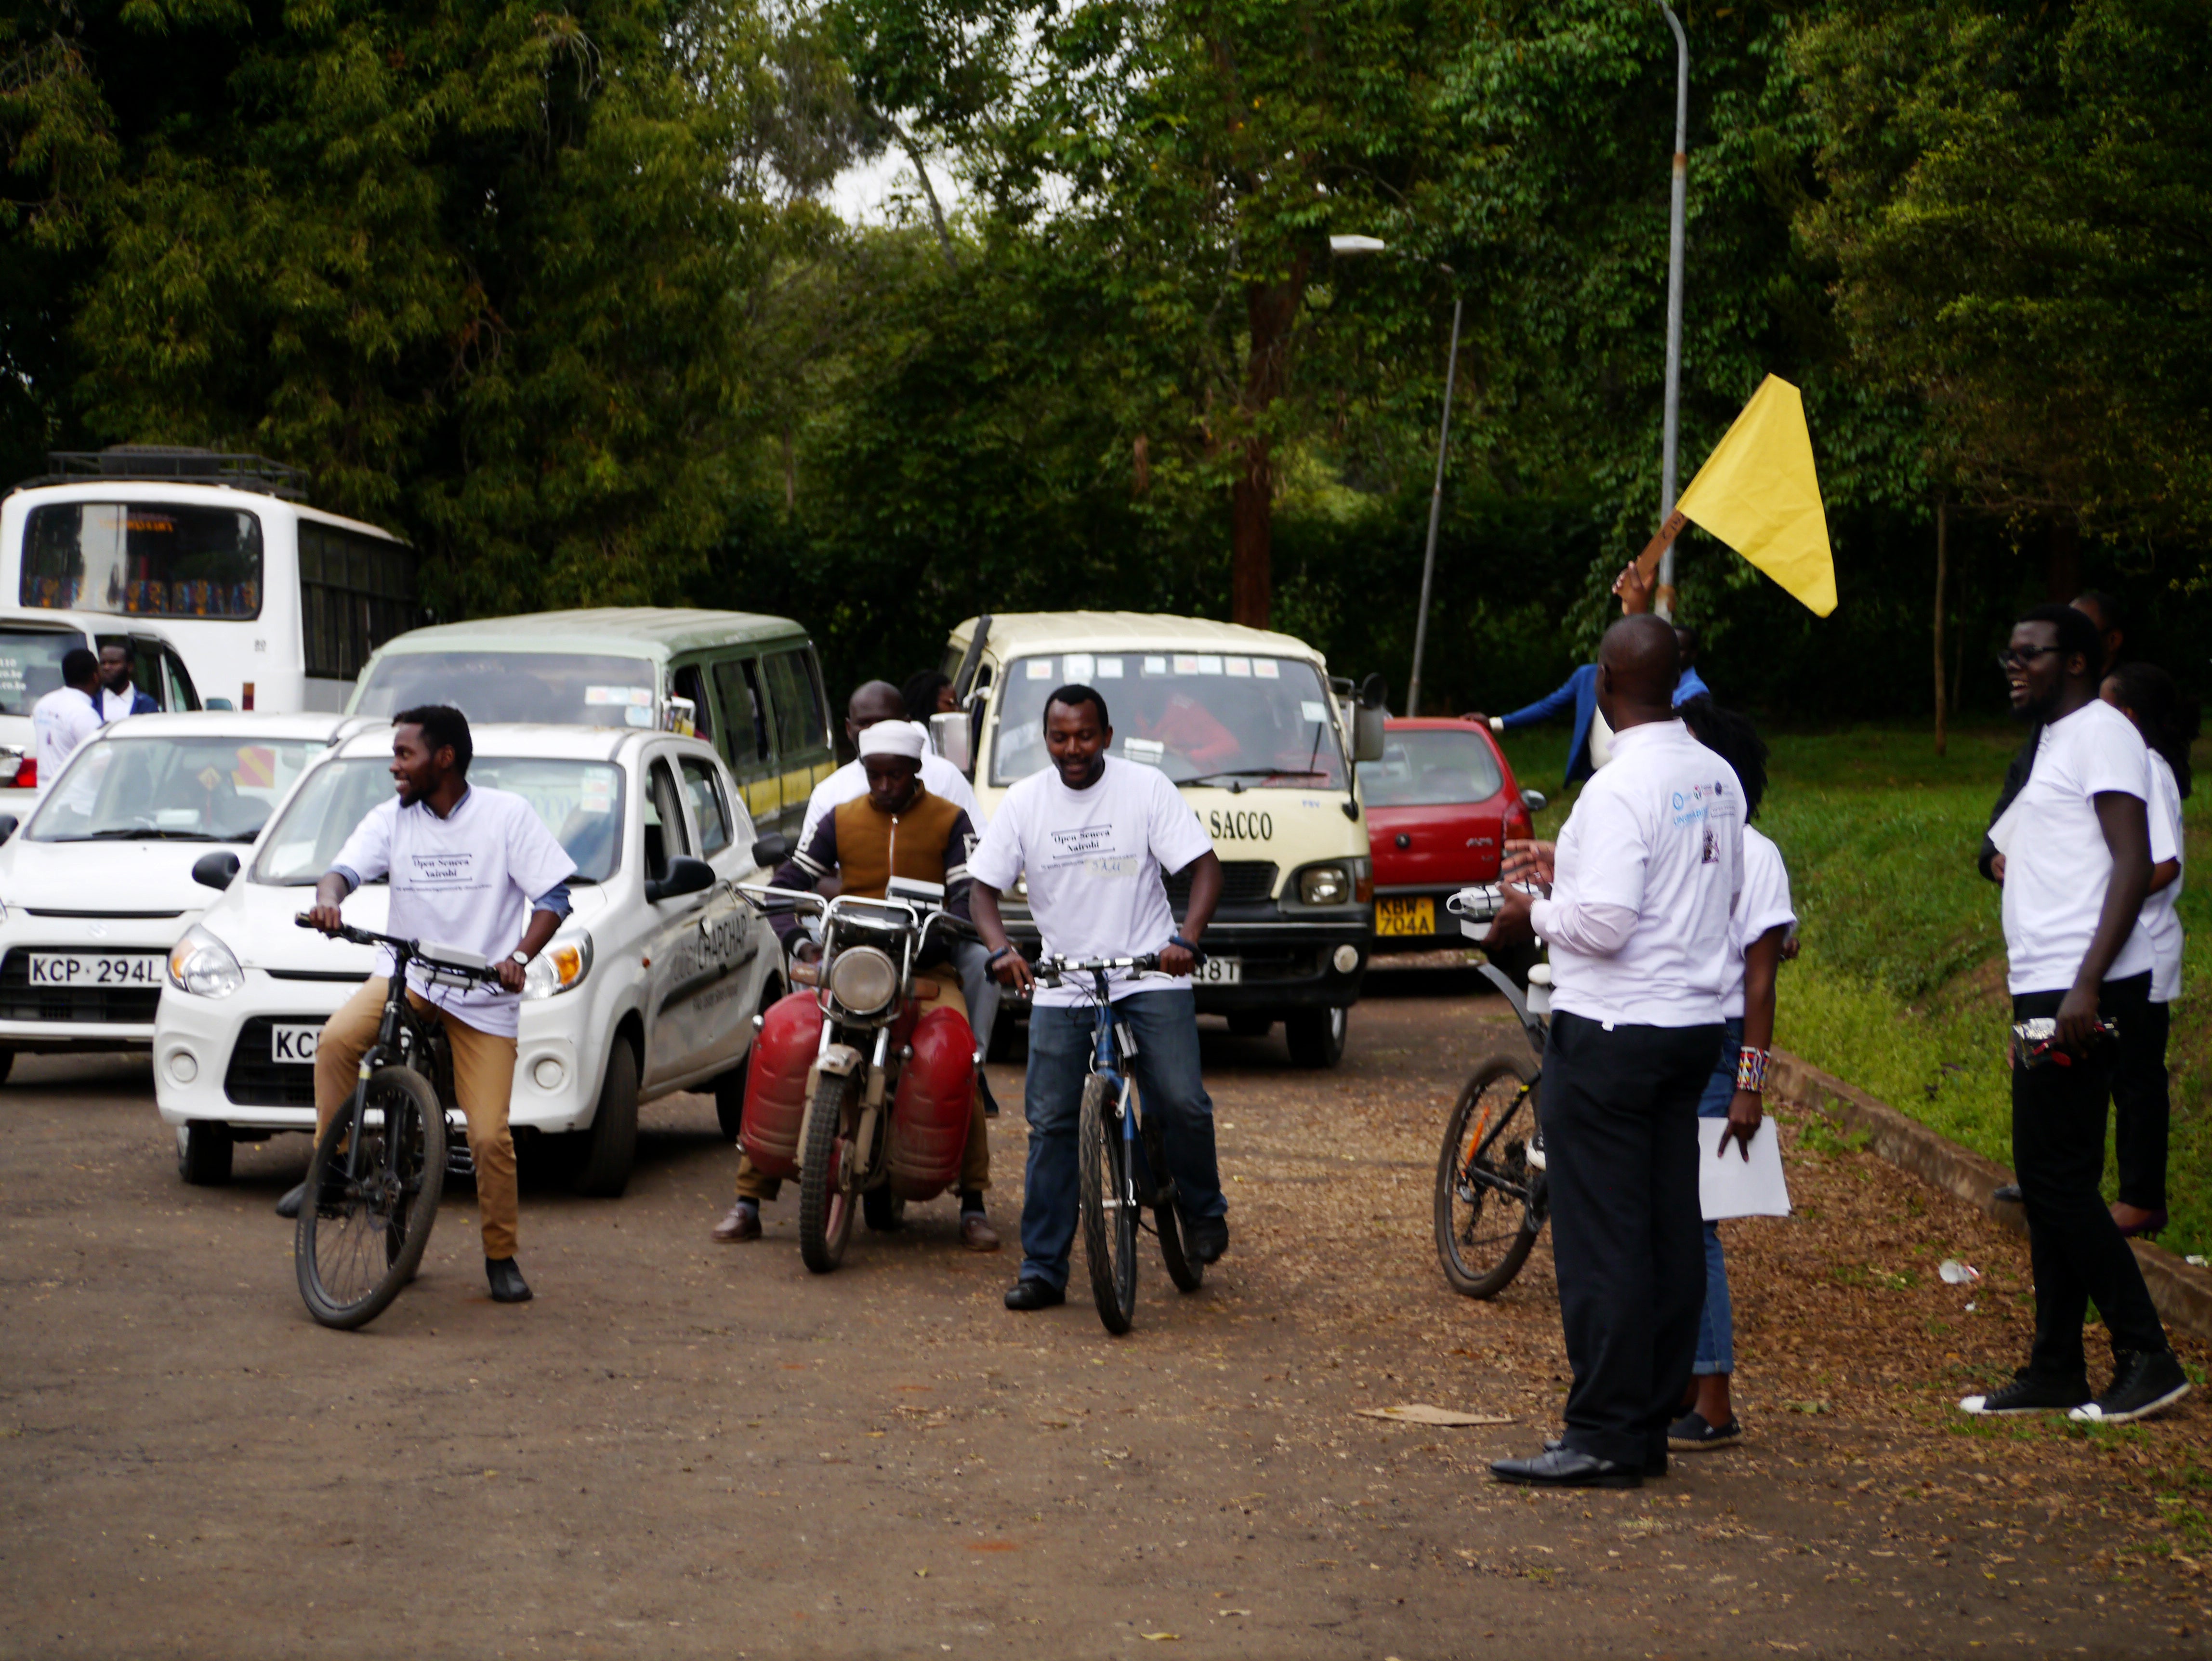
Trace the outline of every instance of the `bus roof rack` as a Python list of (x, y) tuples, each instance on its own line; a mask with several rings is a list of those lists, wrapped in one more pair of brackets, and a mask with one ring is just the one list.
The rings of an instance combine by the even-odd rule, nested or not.
[(98, 451), (48, 453), (49, 474), (20, 482), (16, 489), (100, 480), (192, 483), (250, 490), (289, 500), (304, 500), (309, 475), (307, 471), (258, 455), (222, 453), (198, 447), (118, 445)]

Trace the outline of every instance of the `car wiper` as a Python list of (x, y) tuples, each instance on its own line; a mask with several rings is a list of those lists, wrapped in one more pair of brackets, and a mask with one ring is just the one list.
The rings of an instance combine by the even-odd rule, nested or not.
[(1326, 776), (1325, 771), (1317, 768), (1300, 769), (1278, 767), (1217, 770), (1188, 778), (1173, 781), (1178, 785), (1201, 784), (1212, 780), (1250, 778)]
[(65, 838), (70, 841), (99, 840), (178, 840), (207, 842), (224, 840), (209, 833), (141, 826), (105, 830), (91, 833), (85, 837)]

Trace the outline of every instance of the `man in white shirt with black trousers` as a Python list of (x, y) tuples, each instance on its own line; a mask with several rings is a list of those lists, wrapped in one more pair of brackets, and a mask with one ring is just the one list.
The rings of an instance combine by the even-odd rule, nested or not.
[[(2051, 1019), (2056, 1030), (2048, 1043), (2014, 1041), (2011, 1080), (2014, 1164), (2027, 1216), (2038, 1323), (2027, 1366), (2003, 1389), (1962, 1399), (1960, 1409), (1973, 1415), (2068, 1411), (2075, 1420), (2122, 1423), (2162, 1410), (2188, 1391), (2189, 1381), (2170, 1346), (2134, 1256), (2100, 1196), (2108, 1098), (2121, 1048), (2102, 1027), (2108, 1019), (2123, 1032), (2146, 1019), (2154, 953), (2138, 921), (2153, 870), (2147, 808), (2151, 789), (2148, 751), (2131, 721), (2097, 697), (2102, 646), (2094, 623), (2075, 607), (2049, 604), (2026, 613), (2000, 656), (2014, 715), (2042, 724), (2027, 782), (1990, 830), (2004, 862), (2002, 910), (2014, 1023)], [(2111, 1338), (2115, 1366), (2111, 1385), (2094, 1400), (2087, 1384), (2082, 1323), (2093, 1299)]]
[(1540, 935), (1550, 944), (1553, 1008), (1540, 1099), (1558, 1283), (1572, 1377), (1563, 1437), (1533, 1457), (1495, 1461), (1492, 1473), (1506, 1482), (1557, 1488), (1633, 1488), (1667, 1468), (1667, 1433), (1692, 1376), (1705, 1285), (1696, 1118), (1698, 1098), (1727, 1037), (1722, 1007), (1733, 946), (1731, 917), (1742, 882), (1743, 793), (1727, 762), (1694, 740), (1671, 707), (1680, 667), (1675, 632), (1662, 618), (1627, 616), (1607, 631), (1598, 656), (1597, 707), (1614, 734), (1610, 761), (1591, 777), (1558, 842), (1548, 897), (1510, 887), (1486, 945), (1514, 945)]
[[(1209, 1264), (1224, 1253), (1230, 1238), (1216, 1157), (1212, 1103), (1202, 1085), (1191, 971), (1221, 890), (1221, 868), (1209, 837), (1170, 780), (1154, 767), (1108, 756), (1113, 736), (1104, 697), (1090, 685), (1061, 685), (1048, 697), (1042, 720), (1050, 765), (1009, 789), (970, 861), (972, 917), (988, 950), (991, 970), (1004, 985), (1034, 989), (1024, 1106), (1030, 1133), (1021, 1228), (1024, 1262), (1005, 1300), (1009, 1310), (1030, 1312), (1063, 1304), (1078, 1208), (1078, 1126), (1080, 1098), (1091, 1056), (1093, 1015), (1088, 998), (1075, 985), (1042, 986), (1005, 934), (998, 899), (1026, 871), (1029, 904), (1047, 953), (1078, 958), (1159, 954), (1159, 971), (1142, 977), (1117, 971), (1108, 995), (1137, 1042), (1132, 1068), (1146, 1112), (1162, 1117), (1166, 1153), (1193, 1258)], [(1191, 892), (1182, 933), (1177, 933), (1163, 875), (1188, 870)]]

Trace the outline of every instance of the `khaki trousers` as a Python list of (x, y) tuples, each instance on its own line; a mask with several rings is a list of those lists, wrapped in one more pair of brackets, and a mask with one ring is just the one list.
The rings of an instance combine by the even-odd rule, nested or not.
[[(970, 1118), (958, 1183), (960, 1191), (981, 1193), (990, 1186), (990, 1165), (987, 1122), (980, 1086), (971, 1095)], [(968, 1009), (957, 972), (949, 968), (917, 976), (916, 995), (926, 1008), (940, 1004), (967, 1016)], [(781, 1179), (760, 1174), (748, 1157), (742, 1154), (735, 1185), (738, 1198), (757, 1201), (773, 1201), (780, 1191)]]
[[(442, 1011), (410, 990), (408, 1001), (416, 1013), (443, 1027), (452, 1057), (454, 1088), (467, 1123), (486, 1257), (494, 1260), (513, 1257), (516, 1251), (518, 1213), (516, 1165), (508, 1115), (517, 1054), (517, 1039), (482, 1031)], [(376, 1038), (388, 989), (386, 977), (373, 977), (327, 1020), (319, 1039), (314, 1063), (318, 1136), (356, 1087), (360, 1060)]]

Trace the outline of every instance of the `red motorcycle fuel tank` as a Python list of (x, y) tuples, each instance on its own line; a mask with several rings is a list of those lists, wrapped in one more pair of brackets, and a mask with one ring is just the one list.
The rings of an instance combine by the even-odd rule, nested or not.
[(800, 1137), (806, 1106), (806, 1080), (820, 1045), (822, 1014), (815, 993), (806, 989), (788, 994), (771, 1007), (753, 1041), (748, 1067), (741, 1144), (755, 1167), (768, 1177), (789, 1177), (798, 1175)]
[(902, 1066), (893, 1104), (889, 1158), (890, 1189), (900, 1198), (920, 1202), (934, 1196), (958, 1179), (969, 1129), (975, 1088), (974, 1034), (965, 1017), (951, 1008), (938, 1007), (920, 1016), (911, 1034), (912, 1056)]

